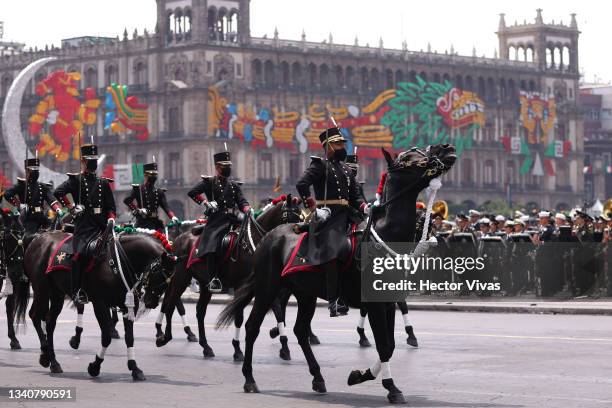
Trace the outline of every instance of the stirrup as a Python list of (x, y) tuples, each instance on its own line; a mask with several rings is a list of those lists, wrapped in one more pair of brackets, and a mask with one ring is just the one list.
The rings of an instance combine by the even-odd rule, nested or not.
[(330, 312), (330, 317), (334, 317), (343, 316), (347, 315), (349, 310), (348, 306), (347, 306), (340, 302), (339, 298), (329, 302), (329, 304), (328, 308)]
[(89, 303), (88, 297), (85, 291), (80, 288), (79, 289), (76, 294), (74, 294), (72, 301), (77, 305), (83, 305)]
[(220, 293), (222, 290), (222, 284), (219, 278), (215, 277), (209, 282), (208, 287), (209, 292), (214, 293)]

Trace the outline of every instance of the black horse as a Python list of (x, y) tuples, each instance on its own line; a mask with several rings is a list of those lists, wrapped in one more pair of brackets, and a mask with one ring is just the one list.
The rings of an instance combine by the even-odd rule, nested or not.
[[(302, 214), (299, 208), (299, 199), (289, 195), (271, 205), (255, 219), (248, 218), (240, 236), (237, 237), (236, 248), (222, 266), (222, 270), (219, 276), (225, 288), (239, 288), (252, 271), (251, 261), (255, 248), (266, 233), (281, 224), (299, 222), (302, 218)], [(196, 308), (196, 315), (199, 333), (199, 343), (202, 347), (204, 357), (211, 358), (215, 356), (214, 352), (207, 342), (204, 324), (204, 319), (212, 294), (207, 288), (210, 276), (205, 266), (205, 262), (195, 263), (188, 267), (189, 255), (198, 237), (190, 231), (180, 235), (173, 243), (174, 252), (179, 260), (176, 267), (176, 271), (162, 304), (162, 310), (166, 315), (167, 322), (164, 333), (157, 336), (156, 343), (158, 347), (165, 345), (172, 339), (172, 328), (171, 321), (175, 303), (181, 296), (194, 277), (199, 283), (201, 288)], [(242, 310), (234, 316), (235, 332), (232, 342), (234, 349), (234, 361), (242, 361), (243, 354), (240, 348), (239, 334), (243, 319)]]
[[(242, 369), (245, 379), (244, 392), (259, 392), (252, 370), (253, 347), (266, 313), (272, 305), (282, 287), (288, 286), (297, 299), (298, 311), (294, 332), (307, 360), (310, 372), (313, 376), (312, 389), (318, 392), (326, 392), (325, 382), (308, 340), (308, 329), (315, 310), (317, 297), (326, 299), (326, 276), (315, 272), (297, 272), (281, 277), (281, 272), (298, 242), (298, 235), (293, 232), (290, 226), (281, 226), (266, 235), (256, 250), (254, 262), (254, 275), (222, 312), (217, 326), (227, 326), (254, 296), (255, 301), (246, 325), (246, 340), (245, 357)], [(416, 219), (416, 202), (419, 192), (425, 188), (433, 178), (439, 177), (451, 168), (456, 159), (454, 147), (447, 145), (430, 146), (425, 152), (415, 148), (402, 153), (395, 159), (383, 148), (383, 153), (388, 165), (388, 174), (383, 194), (384, 201), (368, 222), (359, 226), (367, 238), (373, 229), (381, 239), (387, 242), (414, 242)], [(395, 303), (363, 303), (367, 308), (369, 320), (374, 336), (379, 358), (370, 369), (364, 371), (356, 370), (350, 373), (348, 383), (352, 385), (374, 379), (382, 370), (384, 387), (389, 391), (387, 397), (391, 403), (405, 402), (402, 392), (395, 386), (390, 374), (389, 362), (394, 350), (394, 323)], [(358, 265), (354, 262), (349, 269), (341, 274), (340, 281), (341, 290), (351, 307), (361, 308), (361, 273)]]
[[(62, 232), (49, 232), (38, 235), (27, 248), (24, 263), (25, 272), (32, 285), (33, 293), (33, 301), (29, 314), (38, 335), (41, 346), (40, 364), (44, 367), (49, 367), (52, 373), (64, 372), (56, 358), (54, 348), (54, 334), (57, 318), (63, 307), (65, 296), (69, 296), (71, 292), (70, 271), (59, 270), (46, 274), (49, 259), (57, 245), (69, 235)], [(145, 380), (144, 374), (137, 366), (134, 353), (133, 321), (125, 305), (127, 291), (123, 278), (112, 269), (119, 269), (114, 256), (112, 240), (110, 247), (84, 276), (83, 283), (91, 301), (101, 330), (101, 349), (93, 362), (89, 364), (88, 371), (91, 376), (98, 376), (107, 348), (111, 343), (110, 329), (112, 325), (110, 307), (119, 307), (124, 313), (123, 319), (128, 358), (128, 366), (134, 380)], [(122, 269), (131, 272), (136, 283), (131, 287), (131, 292), (135, 293), (134, 306), (137, 310), (141, 302), (140, 294), (143, 290), (142, 302), (146, 308), (155, 308), (169, 281), (175, 264), (175, 257), (167, 254), (162, 244), (157, 240), (147, 235), (139, 234), (120, 234), (117, 240), (118, 252), (123, 252), (125, 256), (120, 256)], [(29, 297), (29, 288), (17, 292), (17, 321), (24, 319)]]
[[(28, 286), (28, 284), (23, 274), (24, 240), (24, 230), (19, 220), (19, 216), (7, 209), (0, 210), (2, 223), (0, 231), (0, 294), (5, 285), (10, 279), (12, 286), (12, 291), (19, 291)], [(6, 295), (5, 305), (6, 309), (8, 335), (10, 342), (10, 348), (13, 350), (20, 350), (21, 346), (16, 336), (14, 325), (15, 307), (15, 294)]]
[[(418, 341), (414, 333), (414, 329), (408, 317), (408, 307), (406, 301), (397, 301), (397, 305), (402, 315), (404, 322), (404, 326), (407, 336), (406, 340), (407, 344), (413, 347), (418, 347)], [(363, 306), (360, 309), (360, 316), (357, 328), (357, 332), (359, 336), (359, 345), (362, 347), (370, 347), (371, 345), (365, 333), (364, 325), (367, 314), (367, 307)]]

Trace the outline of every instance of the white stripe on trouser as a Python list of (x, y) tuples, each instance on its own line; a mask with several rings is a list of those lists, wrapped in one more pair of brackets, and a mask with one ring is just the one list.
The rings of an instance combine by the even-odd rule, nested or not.
[(411, 326), (411, 324), (410, 320), (408, 316), (408, 313), (402, 315), (404, 322), (404, 326)]
[(41, 322), (41, 326), (42, 332), (46, 335), (47, 335), (46, 324), (46, 322), (44, 321)]
[(98, 353), (97, 356), (101, 359), (103, 360), (105, 358), (105, 354), (107, 349), (107, 347), (102, 347)]
[(370, 371), (372, 375), (376, 378), (380, 372), (381, 370), (381, 364), (380, 360), (376, 360), (376, 362), (370, 367)]
[(160, 311), (156, 320), (156, 324), (160, 324), (161, 325), (163, 321), (164, 315), (164, 313)]
[(185, 315), (181, 315), (181, 320), (184, 327), (185, 327), (189, 326)]
[(365, 317), (361, 316), (360, 315), (358, 323), (358, 327), (362, 329), (364, 328), (365, 321)]
[(135, 360), (135, 352), (134, 347), (129, 347), (128, 346), (127, 351), (128, 360)]
[(240, 337), (240, 327), (235, 327), (234, 337), (232, 338), (236, 341), (239, 341)]
[(285, 323), (283, 322), (279, 322), (277, 325), (279, 331), (279, 335), (282, 336), (286, 336), (285, 331)]
[(79, 314), (77, 315), (77, 319), (76, 326), (82, 328), (83, 328), (83, 314)]
[(381, 364), (381, 367), (382, 379), (390, 379), (391, 377), (390, 362), (386, 362)]

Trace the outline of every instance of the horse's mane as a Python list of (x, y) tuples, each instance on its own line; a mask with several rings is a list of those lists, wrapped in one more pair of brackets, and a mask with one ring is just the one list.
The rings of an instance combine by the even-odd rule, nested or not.
[(285, 194), (281, 194), (263, 207), (258, 217), (260, 217), (269, 210), (275, 206), (280, 202), (286, 200), (287, 196)]

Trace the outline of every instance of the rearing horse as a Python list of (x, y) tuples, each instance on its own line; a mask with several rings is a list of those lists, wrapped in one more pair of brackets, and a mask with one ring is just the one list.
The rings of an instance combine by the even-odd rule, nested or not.
[[(69, 296), (71, 292), (70, 270), (57, 270), (46, 274), (48, 263), (51, 256), (58, 244), (69, 236), (62, 232), (48, 232), (37, 236), (26, 250), (24, 265), (25, 272), (31, 283), (34, 294), (29, 314), (38, 335), (41, 346), (40, 364), (44, 367), (49, 367), (52, 373), (64, 372), (56, 358), (54, 348), (54, 334), (57, 318), (63, 307), (65, 296)], [(175, 257), (167, 254), (162, 244), (157, 240), (147, 235), (137, 234), (119, 234), (117, 244), (118, 252), (123, 251), (125, 256), (119, 256), (123, 270), (131, 270), (133, 279), (137, 282), (130, 288), (138, 295), (143, 289), (142, 303), (148, 308), (154, 307), (163, 293), (174, 269)], [(110, 330), (112, 326), (110, 308), (116, 306), (126, 311), (126, 287), (123, 278), (112, 270), (111, 264), (117, 265), (109, 248), (84, 276), (84, 285), (93, 304), (94, 312), (101, 330), (101, 348), (88, 368), (89, 374), (94, 377), (98, 375), (107, 349), (111, 341)], [(144, 373), (137, 367), (134, 351), (133, 321), (124, 313), (125, 340), (128, 357), (128, 366), (134, 380), (145, 380)], [(29, 294), (29, 287), (27, 291), (17, 293), (17, 320), (24, 320)], [(138, 309), (140, 300), (136, 295), (134, 308)]]
[[(227, 326), (233, 318), (254, 297), (255, 301), (250, 315), (245, 326), (246, 332), (245, 358), (242, 369), (245, 379), (244, 392), (259, 392), (252, 370), (253, 347), (266, 314), (282, 287), (288, 287), (296, 297), (298, 304), (298, 311), (294, 332), (303, 351), (313, 378), (312, 387), (315, 392), (326, 392), (325, 382), (308, 340), (308, 330), (315, 311), (317, 297), (326, 299), (326, 277), (321, 273), (313, 271), (302, 271), (280, 276), (298, 242), (299, 236), (292, 231), (290, 226), (283, 225), (266, 235), (256, 250), (254, 262), (254, 277), (236, 294), (234, 299), (222, 312), (217, 326)], [(371, 236), (370, 231), (375, 230), (378, 237), (387, 242), (414, 242), (416, 219), (416, 202), (419, 192), (429, 185), (430, 181), (448, 171), (456, 160), (455, 147), (447, 145), (430, 146), (425, 152), (415, 148), (402, 153), (394, 160), (383, 148), (383, 153), (388, 165), (388, 174), (383, 194), (386, 199), (378, 210), (373, 213), (368, 223), (364, 222), (358, 228), (364, 232), (364, 238)], [(374, 336), (379, 358), (370, 369), (363, 371), (356, 370), (350, 373), (348, 384), (352, 385), (374, 379), (382, 371), (383, 385), (388, 391), (389, 402), (396, 403), (405, 401), (403, 394), (395, 385), (390, 374), (389, 362), (394, 350), (394, 324), (395, 310), (394, 303), (361, 303), (361, 270), (354, 261), (349, 268), (340, 274), (340, 287), (350, 306), (357, 308), (363, 305), (367, 308), (369, 320)]]

